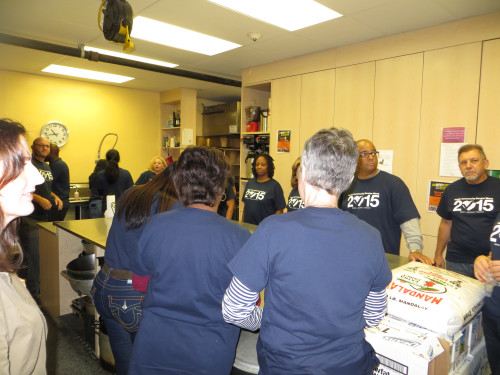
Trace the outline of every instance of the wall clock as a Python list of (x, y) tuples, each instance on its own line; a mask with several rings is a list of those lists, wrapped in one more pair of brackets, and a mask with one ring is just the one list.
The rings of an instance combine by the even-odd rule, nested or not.
[(67, 143), (69, 136), (69, 131), (65, 125), (56, 121), (52, 121), (42, 126), (40, 136), (48, 139), (51, 143), (55, 143), (60, 147)]

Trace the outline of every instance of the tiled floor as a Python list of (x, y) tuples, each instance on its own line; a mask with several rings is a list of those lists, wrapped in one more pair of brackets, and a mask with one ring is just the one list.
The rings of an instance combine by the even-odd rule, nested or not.
[(112, 373), (105, 370), (100, 366), (99, 361), (92, 355), (92, 350), (84, 338), (83, 323), (75, 316), (64, 316), (59, 326), (45, 313), (48, 326), (47, 353), (47, 375), (111, 375)]

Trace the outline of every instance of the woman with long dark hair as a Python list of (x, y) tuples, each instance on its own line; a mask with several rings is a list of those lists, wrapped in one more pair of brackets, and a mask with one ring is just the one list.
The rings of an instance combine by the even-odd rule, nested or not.
[(137, 255), (131, 269), (138, 275), (151, 275), (143, 305), (143, 317), (135, 341), (129, 370), (131, 374), (230, 374), (233, 363), (240, 329), (223, 322), (221, 311), (222, 296), (231, 279), (227, 263), (250, 236), (249, 231), (217, 214), (217, 208), (222, 195), (230, 169), (229, 163), (220, 150), (193, 146), (185, 149), (178, 159), (174, 181), (180, 199), (185, 207), (156, 215), (146, 227), (141, 238)]
[(104, 170), (106, 165), (106, 160), (104, 159), (97, 160), (93, 172), (89, 176), (88, 181), (89, 179), (89, 188), (90, 192), (89, 207), (89, 218), (98, 218), (102, 216), (102, 197), (97, 195), (97, 176), (99, 172)]
[(23, 258), (18, 236), (19, 217), (28, 215), (33, 212), (34, 208), (32, 201), (36, 185), (43, 183), (44, 179), (31, 162), (31, 156), (28, 145), (24, 137), (26, 130), (22, 124), (5, 119), (0, 119), (0, 374), (46, 374), (45, 366), (47, 326), (43, 315), (28, 291), (21, 283), (15, 272), (20, 269)]
[(91, 293), (97, 310), (104, 321), (108, 332), (111, 347), (115, 361), (117, 374), (127, 374), (133, 341), (141, 319), (142, 311), (141, 304), (149, 277), (136, 277), (130, 270), (130, 260), (136, 256), (139, 239), (145, 226), (153, 215), (169, 210), (177, 199), (177, 195), (172, 180), (174, 168), (169, 167), (146, 184), (135, 187), (125, 192), (118, 204), (118, 210), (114, 217), (106, 242), (105, 263), (100, 272), (96, 275)]
[(116, 203), (117, 202), (121, 194), (134, 184), (133, 180), (129, 171), (119, 167), (120, 155), (118, 151), (113, 149), (107, 151), (106, 156), (106, 165), (103, 171), (102, 171), (97, 174), (96, 185), (97, 190), (95, 194), (96, 196), (101, 197), (102, 200), (103, 214), (106, 207), (106, 197), (109, 195), (114, 195)]

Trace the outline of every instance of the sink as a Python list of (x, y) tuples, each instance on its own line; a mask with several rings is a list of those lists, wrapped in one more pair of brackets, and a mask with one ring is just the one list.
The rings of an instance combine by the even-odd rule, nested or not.
[(76, 200), (72, 197), (70, 197), (69, 200), (70, 204), (87, 203), (89, 202), (89, 197), (81, 197), (77, 200)]

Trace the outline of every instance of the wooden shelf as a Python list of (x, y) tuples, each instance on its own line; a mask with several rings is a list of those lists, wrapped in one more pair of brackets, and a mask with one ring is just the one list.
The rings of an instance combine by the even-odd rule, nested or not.
[(243, 132), (241, 133), (242, 137), (244, 135), (251, 135), (266, 134), (271, 134), (268, 132), (261, 131), (263, 132), (258, 131), (256, 132)]

